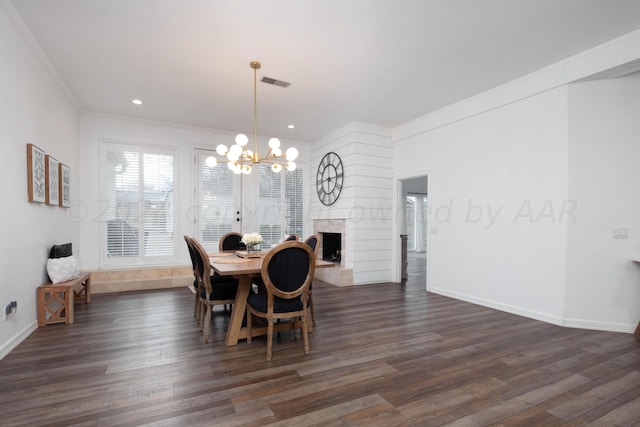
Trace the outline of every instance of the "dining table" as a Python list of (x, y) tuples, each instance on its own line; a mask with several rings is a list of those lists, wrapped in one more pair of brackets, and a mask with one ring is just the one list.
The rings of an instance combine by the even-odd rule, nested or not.
[[(261, 276), (262, 263), (268, 251), (264, 251), (250, 257), (246, 256), (240, 256), (234, 251), (221, 252), (208, 254), (211, 266), (216, 273), (222, 276), (232, 276), (239, 281), (229, 324), (226, 335), (225, 342), (227, 346), (237, 345), (239, 339), (247, 339), (247, 329), (244, 323), (248, 295), (251, 290), (253, 279)], [(294, 328), (294, 322), (282, 322), (274, 325), (274, 331), (290, 330)], [(267, 326), (253, 325), (252, 330), (252, 337), (263, 335), (267, 335)], [(315, 268), (328, 268), (336, 266), (334, 262), (316, 259)], [(313, 332), (313, 325), (308, 321), (308, 331)]]

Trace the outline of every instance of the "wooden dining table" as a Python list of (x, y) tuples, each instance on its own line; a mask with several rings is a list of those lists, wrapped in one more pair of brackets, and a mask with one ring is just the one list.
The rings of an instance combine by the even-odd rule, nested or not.
[[(253, 279), (260, 276), (264, 258), (268, 251), (262, 252), (259, 257), (245, 258), (236, 255), (235, 251), (229, 251), (209, 254), (210, 263), (215, 272), (222, 276), (231, 276), (239, 280), (238, 287), (225, 340), (226, 346), (232, 346), (237, 345), (239, 339), (247, 339), (247, 328), (243, 324), (247, 302), (247, 298), (251, 289)], [(252, 337), (267, 334), (267, 326), (254, 325), (252, 329)], [(288, 322), (285, 322), (274, 325), (274, 331), (289, 330), (293, 328), (293, 323)], [(327, 268), (334, 267), (335, 263), (318, 259), (316, 259), (315, 268)], [(313, 325), (308, 321), (308, 331), (312, 333)]]

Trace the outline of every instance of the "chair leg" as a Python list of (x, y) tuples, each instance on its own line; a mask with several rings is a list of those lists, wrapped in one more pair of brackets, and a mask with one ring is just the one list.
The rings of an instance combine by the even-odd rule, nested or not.
[(212, 306), (208, 304), (207, 303), (206, 309), (206, 313), (204, 321), (204, 342), (208, 344), (209, 335), (211, 326), (211, 322)]
[(273, 336), (274, 324), (274, 320), (273, 318), (269, 318), (267, 319), (268, 323), (267, 342), (267, 352), (266, 359), (267, 361), (271, 361), (272, 357), (272, 344)]
[(203, 312), (202, 314), (203, 309), (203, 305), (199, 297), (198, 300), (196, 314), (196, 321), (198, 325), (200, 325), (201, 330), (202, 328), (202, 320)]
[(311, 317), (313, 325), (317, 324), (316, 323), (315, 318), (315, 313), (314, 308), (312, 295), (310, 293), (309, 295), (309, 306), (311, 313)]
[(199, 296), (197, 290), (196, 291), (195, 297), (194, 312), (194, 317), (196, 317), (197, 319), (199, 304)]
[(302, 330), (303, 336), (304, 348), (305, 354), (309, 354), (309, 344), (308, 337), (307, 324), (307, 320), (305, 315), (302, 315)]
[(198, 317), (199, 322), (199, 326), (202, 331), (204, 327), (204, 319), (205, 315), (203, 314), (203, 310), (206, 310), (206, 305), (201, 300), (199, 318)]
[(247, 336), (247, 343), (251, 345), (252, 337), (252, 315), (247, 306), (246, 315)]

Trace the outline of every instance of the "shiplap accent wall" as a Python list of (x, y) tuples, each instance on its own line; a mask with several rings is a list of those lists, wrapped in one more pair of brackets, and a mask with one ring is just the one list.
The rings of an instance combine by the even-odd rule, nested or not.
[[(390, 129), (378, 126), (359, 123), (353, 123), (314, 143), (312, 151), (310, 173), (311, 215), (312, 219), (345, 219), (346, 249), (344, 264), (345, 268), (353, 270), (353, 281), (354, 285), (372, 283), (387, 282), (392, 280), (392, 241), (393, 201), (392, 197), (393, 169), (393, 152)], [(322, 157), (329, 151), (336, 152), (342, 159), (345, 175), (342, 193), (334, 205), (326, 207), (316, 197), (315, 178), (318, 165)]]

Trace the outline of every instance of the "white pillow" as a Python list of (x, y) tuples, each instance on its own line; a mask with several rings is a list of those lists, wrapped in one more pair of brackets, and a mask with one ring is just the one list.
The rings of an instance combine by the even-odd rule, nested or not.
[(59, 258), (49, 258), (47, 262), (47, 270), (49, 277), (54, 284), (80, 277), (80, 270), (75, 256), (71, 255), (71, 256)]

